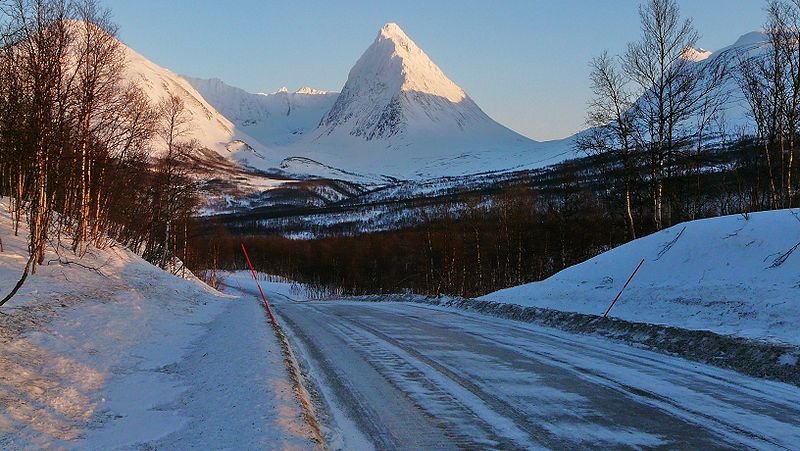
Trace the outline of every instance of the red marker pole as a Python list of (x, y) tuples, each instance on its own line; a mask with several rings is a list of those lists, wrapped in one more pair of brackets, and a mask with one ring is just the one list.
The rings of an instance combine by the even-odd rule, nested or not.
[(645, 261), (643, 258), (623, 287), (607, 309), (603, 316), (605, 318), (607, 318), (608, 314), (620, 297), (622, 293), (634, 277), (641, 267)]
[(276, 325), (276, 321), (272, 313), (266, 297), (257, 278), (256, 273), (250, 260), (244, 245), (242, 242), (241, 246), (251, 271), (253, 277), (256, 282), (262, 298), (265, 307), (272, 323)]

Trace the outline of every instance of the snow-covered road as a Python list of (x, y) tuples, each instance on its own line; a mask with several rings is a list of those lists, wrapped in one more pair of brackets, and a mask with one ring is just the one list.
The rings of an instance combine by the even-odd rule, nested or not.
[(333, 448), (363, 449), (367, 444), (379, 449), (508, 448), (658, 447), (692, 449), (732, 448), (793, 449), (800, 443), (800, 387), (763, 380), (594, 337), (580, 336), (532, 325), (465, 312), (404, 303), (329, 302), (293, 302), (285, 295), (273, 294), (279, 319), (290, 333), (294, 345), (316, 385), (323, 411)]

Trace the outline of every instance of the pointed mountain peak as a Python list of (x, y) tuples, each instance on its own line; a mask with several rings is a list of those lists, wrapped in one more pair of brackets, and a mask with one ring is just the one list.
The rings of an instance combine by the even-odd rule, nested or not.
[(467, 97), (464, 91), (451, 81), (420, 47), (395, 23), (388, 23), (380, 31), (376, 39), (351, 70), (348, 81), (350, 85), (368, 82), (379, 82), (395, 93), (412, 91), (442, 97), (452, 102), (458, 102)]
[(419, 46), (395, 23), (388, 23), (380, 31), (376, 39), (366, 50), (350, 71), (347, 82), (333, 107), (320, 123), (324, 135), (340, 131), (369, 140), (377, 138), (384, 139), (397, 135), (425, 130), (443, 135), (452, 130), (461, 132), (469, 128), (480, 128), (493, 122), (474, 103), (460, 87), (450, 80)]
[(384, 25), (380, 31), (379, 36), (387, 39), (394, 40), (405, 40), (410, 41), (410, 39), (401, 28), (399, 25), (393, 22), (391, 22)]

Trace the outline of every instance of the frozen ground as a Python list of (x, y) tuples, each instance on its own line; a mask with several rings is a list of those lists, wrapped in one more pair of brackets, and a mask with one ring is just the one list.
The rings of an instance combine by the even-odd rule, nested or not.
[(321, 418), (327, 429), (326, 439), (338, 449), (511, 449), (640, 448), (659, 447), (669, 449), (791, 449), (800, 441), (800, 387), (748, 377), (737, 373), (637, 348), (602, 338), (570, 334), (552, 329), (450, 309), (397, 302), (304, 301), (293, 297), (286, 284), (268, 287), (279, 319), (289, 332), (316, 394)]
[[(1, 309), (0, 320), (0, 449), (58, 448), (74, 449), (285, 448), (306, 449), (315, 446), (283, 362), (282, 352), (272, 330), (267, 328), (262, 308), (255, 298), (233, 298), (208, 289), (197, 280), (182, 280), (153, 267), (119, 246), (103, 250), (92, 249), (88, 257), (76, 262), (64, 248), (61, 259), (52, 251), (46, 256), (50, 263), (29, 279), (19, 294)], [(25, 238), (12, 236), (4, 199), (0, 203), (0, 232), (5, 250), (0, 255), (0, 290), (4, 296), (15, 282), (24, 263)]]
[(686, 329), (703, 330), (761, 340), (798, 345), (800, 341), (797, 324), (800, 314), (800, 209), (753, 213), (748, 218), (738, 215), (688, 222), (634, 241), (565, 270), (544, 281), (507, 289), (484, 296), (482, 300), (598, 315), (602, 315), (640, 261), (645, 258), (644, 264), (611, 312), (611, 316), (630, 321), (674, 326)]

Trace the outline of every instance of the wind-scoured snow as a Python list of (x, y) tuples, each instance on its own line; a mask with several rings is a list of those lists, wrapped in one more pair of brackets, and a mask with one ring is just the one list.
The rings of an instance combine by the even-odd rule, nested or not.
[(498, 291), (480, 299), (598, 315), (602, 315), (641, 260), (646, 259), (642, 267), (611, 312), (610, 316), (636, 322), (659, 324), (800, 345), (796, 321), (800, 314), (800, 209), (793, 209), (724, 217), (687, 222), (623, 245), (580, 264), (566, 269), (543, 281)]

